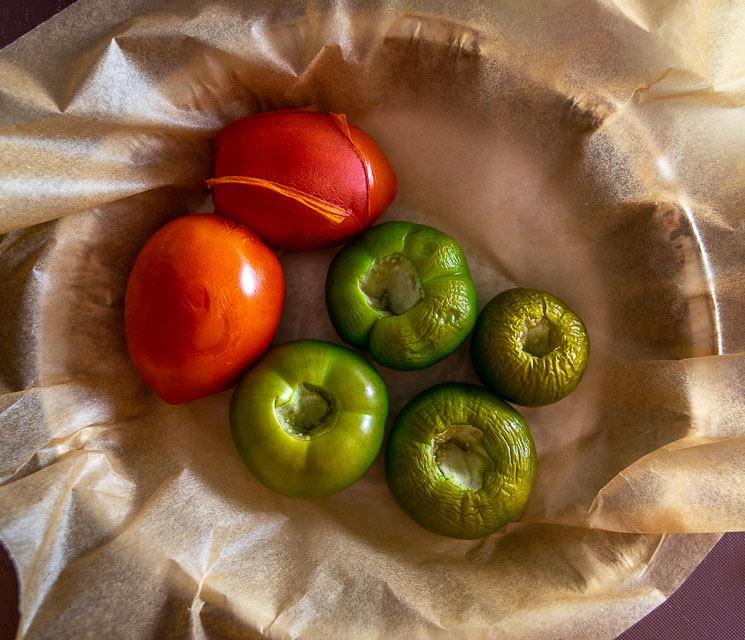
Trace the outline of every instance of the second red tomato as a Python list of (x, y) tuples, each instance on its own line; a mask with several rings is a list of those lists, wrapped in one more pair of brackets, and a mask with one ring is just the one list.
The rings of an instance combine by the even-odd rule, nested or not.
[(299, 109), (262, 113), (233, 122), (218, 133), (215, 140), (216, 160), (215, 179), (208, 182), (213, 187), (216, 212), (247, 226), (273, 248), (297, 251), (326, 248), (347, 241), (375, 221), (395, 197), (397, 189), (395, 174), (381, 149), (370, 136), (357, 127), (348, 125), (345, 116)]

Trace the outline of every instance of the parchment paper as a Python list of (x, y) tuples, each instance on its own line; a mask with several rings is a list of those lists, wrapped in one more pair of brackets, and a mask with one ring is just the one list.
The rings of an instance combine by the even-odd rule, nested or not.
[[(745, 6), (737, 3), (604, 1), (525, 3), (369, 2), (81, 1), (0, 53), (0, 229), (0, 362), (0, 535), (21, 575), (21, 638), (611, 638), (665, 600), (725, 532), (745, 529), (745, 432), (742, 391), (745, 374), (745, 232)], [(405, 219), (437, 226), (457, 239), (466, 252), (482, 305), (510, 285), (547, 289), (564, 299), (586, 320), (593, 349), (586, 377), (573, 395), (553, 406), (523, 410), (538, 447), (536, 487), (519, 521), (481, 541), (455, 541), (427, 533), (403, 515), (386, 490), (381, 456), (358, 484), (333, 497), (315, 500), (281, 498), (257, 483), (243, 467), (228, 435), (227, 393), (179, 407), (166, 406), (148, 389), (129, 362), (122, 330), (123, 291), (135, 255), (154, 230), (174, 216), (212, 209), (203, 181), (211, 175), (212, 135), (225, 124), (256, 111), (307, 105), (343, 113), (374, 136), (389, 157), (399, 179), (399, 196), (381, 220)], [(338, 341), (323, 307), (323, 282), (332, 251), (280, 256), (289, 284), (277, 343), (304, 336)], [(416, 374), (380, 369), (391, 393), (391, 420), (414, 393), (443, 380), (475, 381), (465, 346), (441, 364)]]

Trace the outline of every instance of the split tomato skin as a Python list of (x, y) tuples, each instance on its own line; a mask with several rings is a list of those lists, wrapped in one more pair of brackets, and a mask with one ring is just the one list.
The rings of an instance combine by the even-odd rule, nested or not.
[(215, 141), (215, 178), (207, 182), (213, 189), (215, 210), (219, 214), (247, 226), (272, 248), (293, 251), (316, 250), (338, 245), (358, 234), (375, 221), (394, 199), (397, 191), (396, 177), (384, 153), (372, 138), (359, 128), (347, 124), (345, 115), (321, 113), (305, 109), (261, 113), (238, 120), (218, 132)]
[(159, 229), (147, 242), (136, 259), (129, 278), (125, 299), (124, 323), (127, 346), (136, 368), (151, 388), (168, 404), (181, 404), (223, 391), (233, 386), (244, 371), (260, 358), (269, 346), (278, 326), (284, 299), (284, 275), (276, 255), (251, 231), (217, 215), (197, 214), (177, 218)]

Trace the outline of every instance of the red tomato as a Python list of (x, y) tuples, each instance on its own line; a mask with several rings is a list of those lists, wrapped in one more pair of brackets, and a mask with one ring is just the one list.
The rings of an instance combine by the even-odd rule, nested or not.
[(233, 122), (218, 133), (215, 140), (216, 156), (215, 179), (207, 182), (213, 187), (216, 212), (249, 227), (273, 248), (295, 251), (325, 248), (339, 244), (359, 233), (376, 220), (395, 197), (397, 189), (395, 174), (382, 151), (372, 138), (356, 126), (349, 126), (344, 115), (322, 113), (301, 109), (262, 113)]
[(222, 391), (234, 385), (242, 373), (261, 356), (268, 347), (278, 327), (284, 298), (284, 276), (276, 255), (248, 229), (215, 215), (198, 214), (177, 218), (159, 229), (147, 242), (137, 257), (129, 278), (125, 300), (125, 335), (131, 357), (140, 374), (162, 399), (171, 404), (187, 402)]

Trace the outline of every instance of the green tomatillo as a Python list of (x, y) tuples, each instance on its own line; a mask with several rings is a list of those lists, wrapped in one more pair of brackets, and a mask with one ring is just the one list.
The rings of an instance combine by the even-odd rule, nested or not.
[(388, 397), (384, 382), (373, 366), (362, 356), (345, 347), (318, 340), (299, 340), (274, 348), (244, 376), (235, 391), (230, 404), (230, 424), (235, 444), (249, 471), (262, 483), (276, 492), (293, 497), (322, 497), (341, 491), (359, 479), (375, 459), (381, 448), (388, 409)]
[(439, 535), (473, 540), (491, 534), (511, 520), (523, 509), (533, 485), (536, 468), (536, 450), (528, 427), (520, 414), (483, 387), (461, 383), (444, 383), (425, 390), (410, 401), (399, 414), (388, 440), (385, 457), (387, 483), (392, 495), (405, 512), (424, 528)]
[(454, 240), (442, 232), (429, 226), (397, 221), (373, 226), (336, 255), (329, 268), (326, 284), (326, 303), (333, 326), (344, 341), (357, 348), (367, 350), (376, 361), (387, 367), (403, 370), (421, 369), (432, 365), (449, 355), (463, 343), (473, 328), (477, 315), (477, 296), (463, 252)]
[(590, 351), (589, 338), (584, 323), (564, 302), (552, 294), (533, 289), (515, 288), (500, 293), (488, 303), (479, 316), (471, 343), (473, 365), (483, 382), (502, 398), (523, 406), (543, 406), (564, 398), (577, 387), (586, 369)]

